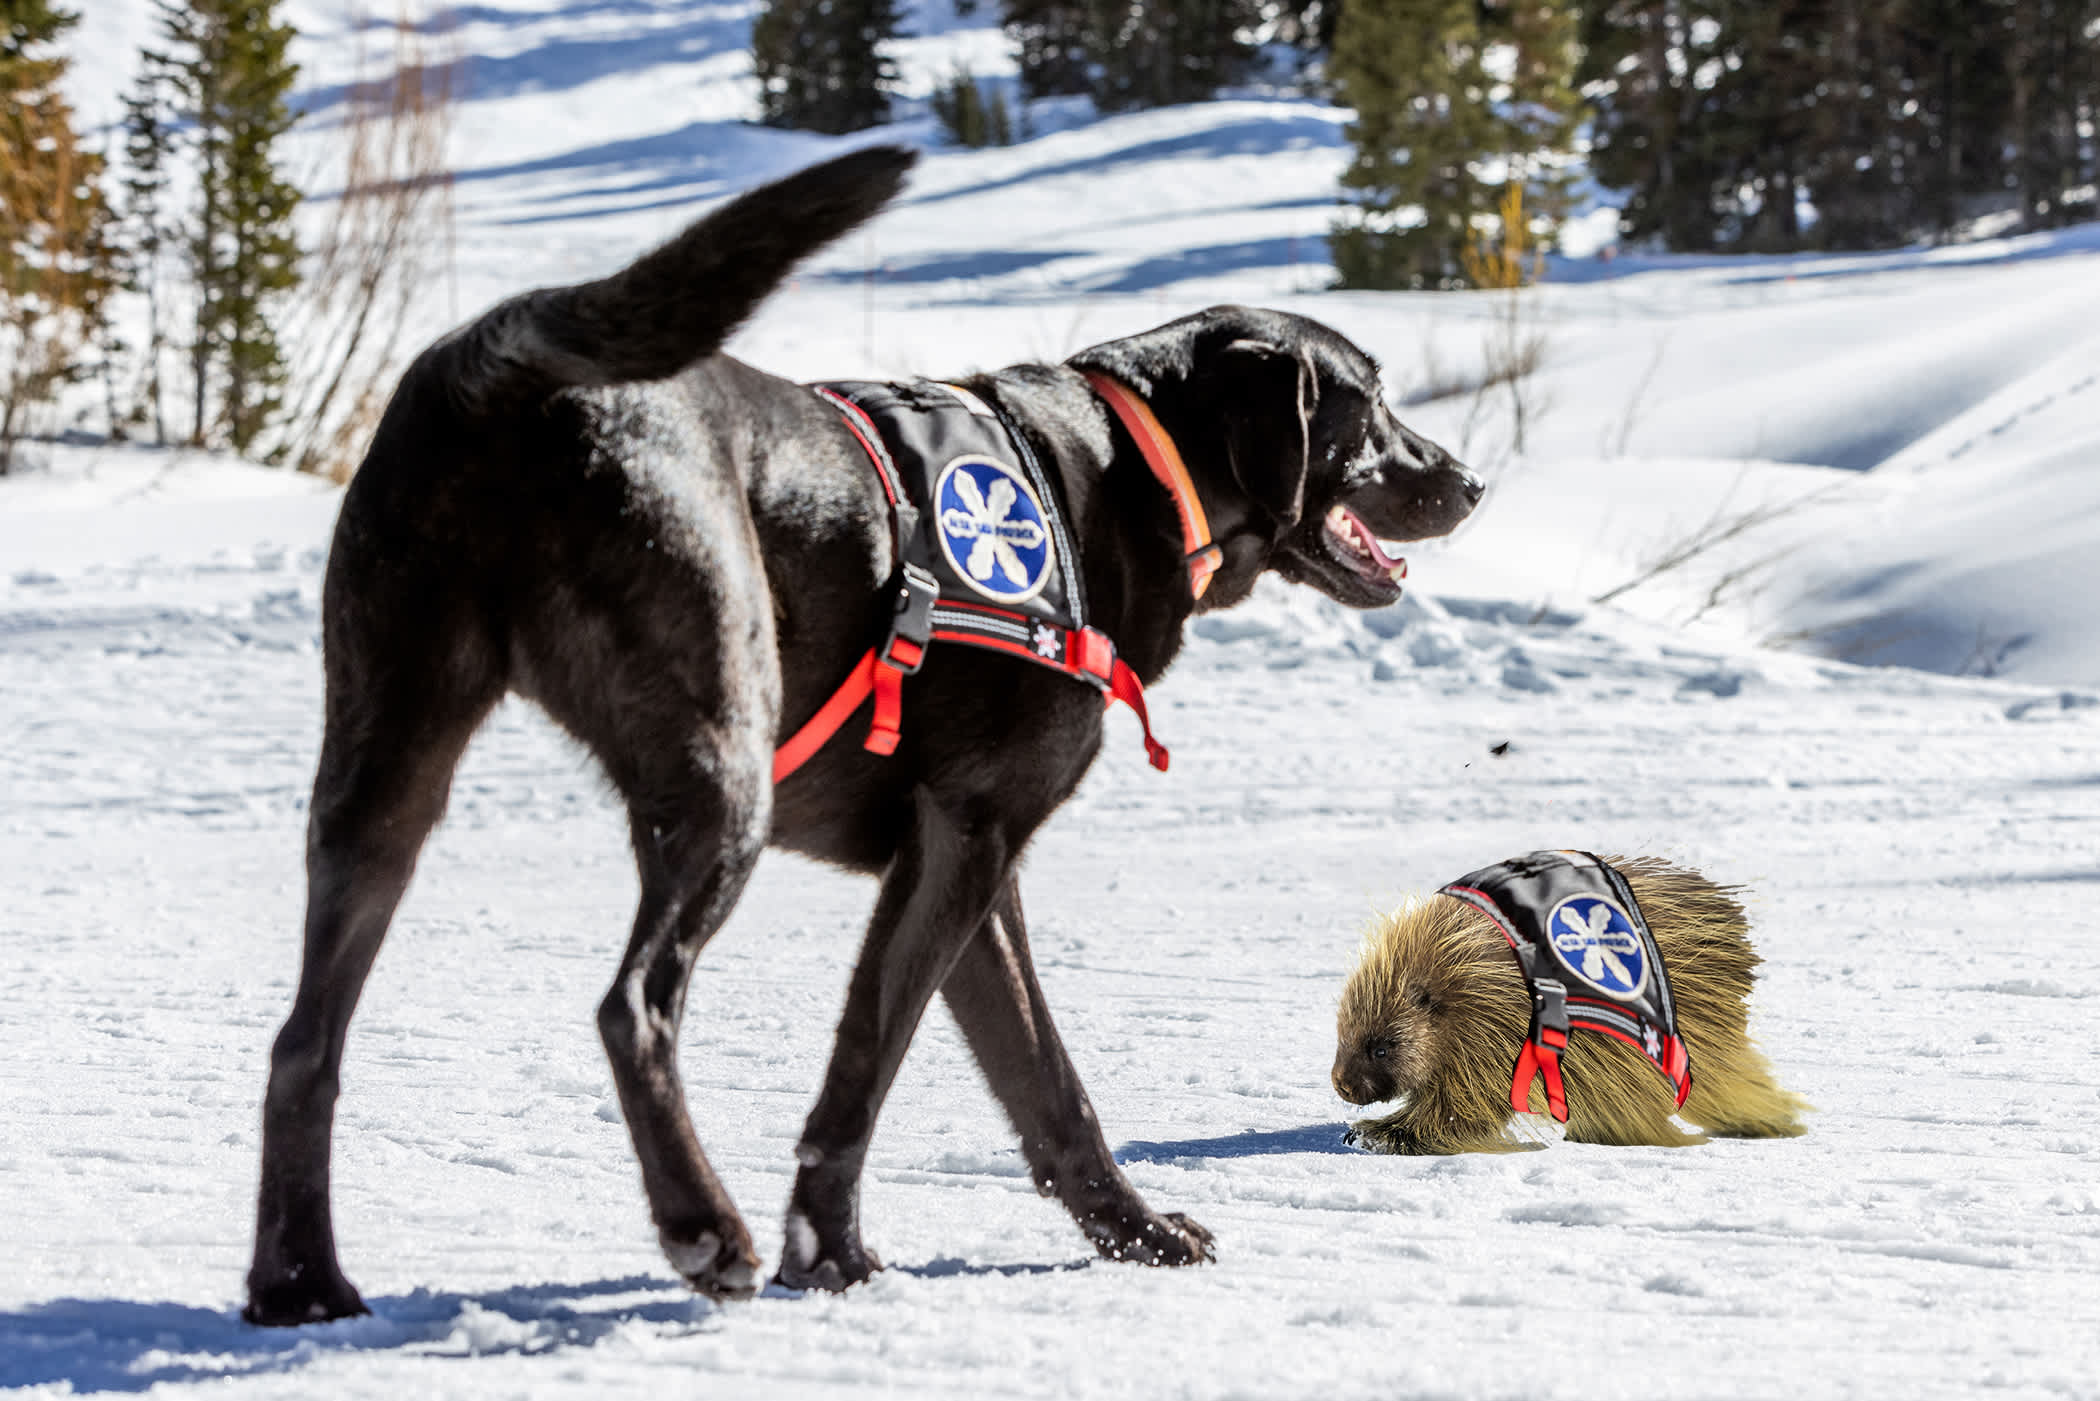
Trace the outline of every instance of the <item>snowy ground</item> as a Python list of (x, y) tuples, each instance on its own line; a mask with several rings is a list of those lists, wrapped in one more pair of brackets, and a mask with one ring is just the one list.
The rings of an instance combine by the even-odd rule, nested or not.
[[(932, 156), (900, 207), (817, 262), (738, 339), (737, 353), (790, 376), (943, 372), (1060, 354), (1224, 298), (1282, 305), (1331, 321), (1380, 355), (1411, 420), (1492, 472), (1496, 492), (1453, 542), (1417, 550), (1411, 601), (1364, 617), (1283, 588), (1204, 623), (1156, 702), (1174, 770), (1153, 774), (1121, 714), (1101, 763), (1029, 855), (1032, 927), (1047, 989), (1119, 1158), (1159, 1207), (1187, 1210), (1219, 1236), (1216, 1267), (1170, 1274), (1101, 1264), (1028, 1179), (945, 1014), (928, 1018), (875, 1140), (863, 1211), (888, 1272), (842, 1299), (772, 1297), (720, 1310), (685, 1295), (658, 1256), (592, 1022), (635, 895), (619, 822), (585, 760), (524, 707), (506, 706), (470, 752), (351, 1035), (335, 1182), (343, 1259), (376, 1315), (289, 1334), (240, 1326), (265, 1057), (296, 971), (303, 808), (318, 736), (317, 592), (336, 495), (311, 483), (210, 458), (60, 444), (0, 488), (0, 1129), (0, 1385), (41, 1391), (597, 1397), (647, 1385), (730, 1395), (1573, 1396), (2100, 1396), (2100, 1064), (2090, 1048), (2100, 969), (2088, 947), (2100, 874), (2100, 284), (2094, 231), (1856, 259), (1564, 261), (1522, 315), (1550, 340), (1525, 453), (1513, 451), (1506, 408), (1458, 392), (1502, 309), (1495, 298), (1319, 294), (1342, 115), (1307, 102), (1253, 98), (1100, 122), (1057, 108), (1022, 147)], [(1366, 914), (1490, 860), (1542, 845), (1667, 854), (1749, 887), (1765, 969), (1752, 1030), (1818, 1115), (1800, 1140), (1404, 1161), (1345, 1152), (1328, 1073), (1334, 1001)], [(739, 185), (837, 148), (745, 126), (744, 4), (519, 2), (461, 12), (478, 82), (462, 125), (460, 262), (428, 329), (526, 285), (602, 272)], [(696, 977), (684, 1053), (702, 1137), (769, 1253), (871, 888), (774, 856)], [(144, 0), (89, 6), (85, 108), (120, 84)], [(981, 22), (936, 18), (907, 56), (921, 91), (956, 52), (991, 53)], [(317, 103), (346, 75), (341, 12), (313, 1), (305, 57)], [(1597, 607), (1674, 548), (1766, 508), (1774, 517)]]
[[(944, 1013), (929, 1019), (875, 1143), (864, 1211), (892, 1270), (846, 1298), (769, 1298), (719, 1311), (684, 1295), (654, 1253), (624, 1130), (617, 1122), (590, 1010), (611, 972), (633, 893), (620, 824), (578, 755), (523, 708), (506, 708), (471, 753), (353, 1032), (336, 1188), (343, 1250), (377, 1315), (295, 1334), (256, 1333), (233, 1316), (248, 1246), (257, 1094), (295, 968), (302, 799), (317, 739), (313, 602), (332, 497), (217, 499), (205, 465), (9, 508), (0, 525), (0, 1382), (83, 1392), (235, 1381), (234, 1393), (601, 1395), (632, 1384), (706, 1385), (767, 1395), (898, 1389), (919, 1395), (2088, 1395), (2100, 1360), (2100, 1081), (2088, 1045), (2099, 985), (2089, 955), (2052, 933), (2089, 928), (2100, 806), (2100, 712), (2086, 695), (1699, 645), (1605, 611), (1542, 614), (1527, 605), (1449, 598), (1361, 618), (1282, 590), (1207, 623), (1159, 698), (1172, 772), (1140, 762), (1134, 731), (1119, 719), (1084, 791), (1030, 856), (1043, 975), (1120, 1158), (1158, 1204), (1189, 1210), (1218, 1233), (1216, 1268), (1170, 1274), (1093, 1263), (1069, 1223), (1037, 1198)], [(1820, 1108), (1805, 1139), (1653, 1151), (1560, 1144), (1530, 1155), (1403, 1161), (1341, 1148), (1342, 1111), (1326, 1084), (1333, 1002), (1366, 912), (1474, 865), (1546, 843), (1661, 852), (1749, 885), (1766, 966), (1754, 1027), (1785, 1078)], [(869, 889), (787, 859), (772, 859), (695, 982), (685, 1059), (704, 1138), (769, 1250)], [(154, 469), (105, 459), (99, 476), (123, 481)]]

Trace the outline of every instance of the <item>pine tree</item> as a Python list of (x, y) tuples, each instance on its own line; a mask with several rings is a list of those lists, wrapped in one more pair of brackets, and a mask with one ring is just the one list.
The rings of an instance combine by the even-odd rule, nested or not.
[(896, 78), (895, 66), (881, 46), (897, 37), (902, 16), (894, 0), (769, 0), (753, 27), (753, 59), (760, 86), (761, 119), (768, 125), (840, 134), (882, 123), (889, 115), (888, 87)]
[(156, 443), (167, 442), (161, 361), (166, 342), (164, 263), (171, 213), (167, 205), (169, 169), (177, 148), (164, 93), (152, 69), (142, 71), (123, 101), (124, 162), (122, 224), (126, 289), (144, 297), (147, 315), (146, 337), (132, 418), (143, 419), (149, 412)]
[(294, 31), (275, 17), (276, 0), (156, 0), (164, 49), (146, 54), (149, 75), (166, 84), (176, 114), (190, 124), (190, 151), (198, 181), (198, 199), (184, 232), (184, 256), (198, 305), (189, 357), (194, 405), (191, 442), (202, 444), (215, 429), (238, 450), (247, 451), (280, 407), (286, 363), (271, 320), (277, 303), (298, 283), (298, 249), (290, 222), (300, 195), (277, 168), (275, 145), (295, 120), (285, 100), (298, 71), (286, 52)]
[(1554, 157), (1573, 139), (1575, 14), (1550, 0), (1518, 0), (1496, 7), (1470, 0), (1387, 0), (1343, 9), (1330, 67), (1339, 100), (1357, 113), (1347, 131), (1354, 155), (1341, 180), (1352, 211), (1332, 233), (1331, 244), (1342, 286), (1368, 288), (1464, 286), (1464, 254), (1478, 224), (1496, 220), (1505, 187), (1514, 182), (1525, 189), (1524, 205), (1551, 218), (1562, 198)]
[(1585, 81), (1597, 106), (1591, 166), (1602, 184), (1631, 189), (1622, 228), (1680, 250), (1878, 247), (1955, 230), (1965, 219), (2010, 206), (2030, 228), (2092, 215), (2097, 158), (2093, 119), (2100, 108), (2100, 0), (1591, 0), (1585, 20)]
[(26, 415), (78, 372), (77, 356), (100, 327), (104, 301), (115, 279), (106, 205), (97, 184), (102, 162), (79, 146), (71, 111), (58, 86), (68, 64), (48, 51), (78, 18), (45, 0), (0, 0), (0, 175), (0, 475), (11, 467), (13, 446), (24, 429)]
[(983, 89), (967, 68), (958, 67), (949, 82), (936, 90), (929, 101), (933, 114), (957, 144), (969, 147), (1004, 146), (1013, 142), (1012, 125), (1006, 102), (997, 89)]
[(1255, 52), (1248, 37), (1262, 20), (1258, 0), (1090, 0), (1086, 34), (1091, 92), (1099, 109), (1113, 111), (1207, 100), (1244, 76)]
[(1086, 94), (1090, 90), (1088, 5), (1085, 0), (1002, 0), (1002, 26), (1015, 45), (1023, 99)]

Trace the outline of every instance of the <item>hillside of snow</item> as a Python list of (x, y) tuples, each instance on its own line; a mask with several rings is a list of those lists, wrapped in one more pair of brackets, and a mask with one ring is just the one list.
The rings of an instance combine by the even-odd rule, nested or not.
[[(1515, 309), (1514, 335), (1544, 338), (1518, 450), (1508, 395), (1473, 391), (1487, 347), (1513, 330), (1503, 296), (1333, 294), (1324, 247), (1346, 113), (1254, 92), (1216, 103), (1097, 120), (1078, 103), (1043, 104), (1023, 144), (976, 153), (931, 146), (908, 194), (869, 229), (819, 256), (738, 336), (733, 353), (792, 378), (942, 373), (1058, 355), (1225, 299), (1276, 305), (1329, 321), (1377, 354), (1404, 416), (1491, 476), (1489, 501), (1451, 540), (1413, 547), (1410, 597), (1370, 615), (1279, 585), (1202, 621), (1153, 705), (1173, 770), (1152, 772), (1123, 714), (1083, 789), (1031, 848), (1024, 882), (1044, 985), (1120, 1162), (1159, 1208), (1185, 1210), (1218, 1235), (1215, 1267), (1165, 1273), (1098, 1263), (1057, 1206), (1040, 1200), (946, 1013), (929, 1014), (873, 1142), (862, 1217), (889, 1269), (855, 1292), (716, 1307), (686, 1294), (658, 1255), (593, 1021), (636, 894), (621, 821), (591, 763), (527, 706), (504, 705), (470, 751), (351, 1031), (334, 1182), (341, 1253), (374, 1316), (285, 1334), (240, 1325), (265, 1060), (297, 970), (304, 808), (319, 736), (318, 587), (339, 493), (221, 457), (72, 441), (29, 445), (30, 468), (0, 486), (0, 1386), (37, 1394), (593, 1397), (660, 1389), (740, 1396), (2090, 1397), (2100, 1372), (2100, 1067), (2089, 1047), (2100, 969), (2083, 935), (2100, 870), (2100, 229), (1850, 258), (1562, 257)], [(1670, 856), (1747, 888), (1763, 966), (1751, 1030), (1816, 1116), (1798, 1140), (1401, 1160), (1348, 1152), (1328, 1075), (1335, 1001), (1368, 914), (1488, 862), (1544, 845)], [(923, 8), (901, 53), (909, 97), (894, 127), (840, 141), (749, 126), (748, 3), (515, 0), (455, 12), (470, 85), (457, 134), (457, 264), (418, 309), (426, 336), (521, 288), (605, 273), (735, 189), (864, 140), (938, 141), (917, 102), (956, 62), (1010, 73), (990, 17)], [(769, 1257), (872, 887), (773, 855), (695, 975), (682, 1053), (700, 1135)], [(305, 168), (323, 171), (357, 32), (342, 6), (301, 0)], [(147, 0), (85, 6), (75, 94), (103, 121), (150, 26)]]

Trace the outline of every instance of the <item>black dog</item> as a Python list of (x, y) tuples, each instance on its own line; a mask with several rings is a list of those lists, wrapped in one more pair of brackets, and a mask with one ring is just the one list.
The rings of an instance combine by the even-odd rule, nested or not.
[[(1191, 1220), (1150, 1210), (1114, 1164), (1037, 986), (1013, 873), (1027, 840), (1078, 784), (1104, 732), (1100, 692), (1024, 662), (967, 647), (943, 647), (907, 685), (901, 746), (883, 758), (842, 737), (776, 787), (770, 769), (775, 746), (818, 708), (873, 640), (893, 565), (888, 511), (874, 471), (835, 410), (810, 391), (716, 354), (719, 344), (801, 258), (863, 221), (901, 188), (911, 153), (867, 149), (748, 193), (612, 278), (516, 297), (428, 349), (404, 377), (342, 506), (324, 587), (326, 727), (311, 809), (303, 967), (294, 1008), (275, 1044), (265, 1108), (257, 1240), (246, 1317), (287, 1325), (363, 1311), (335, 1255), (329, 1195), (332, 1120), (346, 1031), (359, 993), (470, 735), (507, 690), (534, 700), (593, 753), (627, 804), (642, 896), (623, 963), (597, 1017), (666, 1256), (696, 1290), (724, 1297), (752, 1293), (760, 1277), (751, 1237), (693, 1135), (675, 1046), (689, 971), (769, 844), (882, 878), (825, 1081), (799, 1145), (780, 1281), (840, 1289), (880, 1268), (857, 1225), (858, 1175), (885, 1094), (931, 995), (942, 992), (1014, 1127), (1039, 1188), (1060, 1198), (1104, 1256), (1163, 1265), (1210, 1259), (1211, 1236)], [(1370, 539), (1441, 535), (1470, 511), (1481, 485), (1443, 452), (1402, 428), (1382, 402), (1374, 363), (1335, 332), (1295, 316), (1223, 306), (1051, 366), (1025, 365), (964, 382), (1020, 425), (1064, 500), (1094, 621), (1147, 683), (1169, 666), (1194, 603), (1175, 507), (1079, 370), (1104, 371), (1143, 397), (1179, 445), (1224, 558), (1200, 606), (1231, 606), (1269, 569), (1361, 608), (1392, 602), (1399, 572)]]

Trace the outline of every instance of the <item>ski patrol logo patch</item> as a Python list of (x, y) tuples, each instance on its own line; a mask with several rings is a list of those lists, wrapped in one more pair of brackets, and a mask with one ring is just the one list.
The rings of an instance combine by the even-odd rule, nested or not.
[(1561, 900), (1547, 917), (1546, 932), (1556, 958), (1567, 971), (1614, 1000), (1638, 996), (1647, 985), (1648, 973), (1644, 946), (1627, 914), (1608, 898), (1583, 893)]
[(1016, 469), (986, 456), (967, 455), (955, 458), (941, 471), (934, 488), (935, 533), (949, 564), (965, 584), (988, 599), (1004, 604), (1024, 603), (1041, 591), (1050, 576), (1054, 555), (1043, 508), (1025, 478)]

